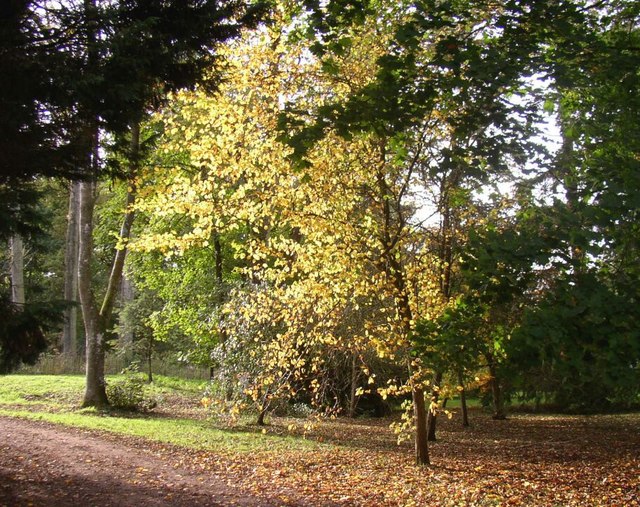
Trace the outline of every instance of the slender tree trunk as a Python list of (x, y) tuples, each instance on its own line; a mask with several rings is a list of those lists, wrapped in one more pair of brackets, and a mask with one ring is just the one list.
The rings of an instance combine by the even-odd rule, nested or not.
[[(436, 441), (436, 433), (437, 413), (430, 406), (429, 408), (427, 421), (428, 435), (428, 441)], [(433, 404), (437, 404), (439, 397), (439, 388), (442, 381), (443, 373), (437, 371), (434, 380), (434, 388), (432, 391), (432, 395), (431, 400)]]
[(430, 461), (428, 449), (428, 443), (426, 422), (427, 418), (427, 410), (425, 404), (424, 390), (417, 386), (413, 386), (412, 393), (416, 429), (415, 444), (416, 464), (421, 465), (429, 465)]
[[(216, 302), (219, 308), (222, 308), (226, 300), (226, 294), (224, 288), (224, 261), (222, 243), (218, 232), (214, 230), (213, 237), (213, 241), (215, 257), (215, 275), (217, 283)], [(226, 351), (227, 333), (224, 323), (224, 317), (221, 311), (218, 314), (218, 327), (219, 339), (224, 351)], [(229, 382), (225, 396), (226, 401), (231, 401), (233, 397), (233, 387)], [(214, 379), (215, 370), (214, 365), (210, 365), (209, 372), (210, 382)], [(264, 420), (264, 415), (261, 415), (262, 420)]]
[(64, 321), (62, 339), (62, 350), (65, 355), (72, 356), (76, 355), (77, 335), (77, 326), (78, 310), (77, 306), (78, 298), (78, 257), (79, 225), (78, 221), (79, 193), (79, 186), (77, 182), (71, 182), (69, 190), (69, 203), (67, 221), (64, 264), (64, 300), (71, 304), (64, 311)]
[[(121, 283), (120, 294), (120, 301), (123, 306), (133, 301), (135, 297), (135, 289), (132, 279), (123, 274)], [(133, 326), (125, 326), (128, 328), (123, 332), (119, 338), (121, 346), (126, 350), (130, 351), (134, 341), (134, 337)]]
[(349, 399), (349, 404), (348, 415), (350, 418), (354, 418), (356, 414), (357, 402), (358, 400), (356, 395), (359, 376), (357, 365), (357, 355), (355, 352), (352, 354), (351, 369), (351, 377)]
[(22, 239), (19, 235), (15, 234), (9, 239), (10, 257), (10, 269), (11, 291), (11, 300), (13, 304), (22, 309), (26, 301), (25, 297), (24, 274), (24, 244)]
[(490, 353), (487, 357), (489, 370), (491, 376), (490, 385), (492, 394), (493, 410), (493, 414), (492, 418), (496, 420), (502, 420), (506, 419), (506, 414), (504, 408), (504, 404), (496, 367), (493, 357)]
[[(415, 440), (416, 462), (419, 465), (429, 465), (430, 463), (428, 448), (427, 427), (427, 410), (425, 404), (424, 390), (419, 383), (415, 383), (412, 387), (412, 394), (416, 431)], [(404, 275), (399, 261), (391, 254), (387, 260), (389, 271), (393, 278), (397, 297), (398, 309), (403, 321), (404, 329), (407, 339), (412, 332), (411, 325), (413, 318), (408, 296), (405, 287)]]
[(149, 341), (149, 344), (147, 352), (147, 366), (148, 382), (150, 385), (153, 381), (152, 363), (153, 353), (153, 340), (152, 337)]
[(269, 394), (269, 390), (267, 389), (262, 402), (259, 414), (257, 420), (257, 425), (262, 426), (266, 424), (265, 420), (270, 404)]
[[(380, 238), (383, 253), (381, 269), (386, 273), (392, 283), (397, 309), (402, 321), (404, 335), (407, 340), (411, 336), (413, 317), (409, 298), (406, 287), (405, 274), (402, 264), (395, 248), (399, 235), (392, 237), (391, 229), (394, 227), (401, 231), (403, 226), (400, 209), (395, 217), (391, 210), (391, 203), (394, 199), (384, 172), (386, 162), (385, 147), (381, 146), (381, 165), (376, 175), (383, 222)], [(421, 465), (430, 465), (428, 448), (427, 429), (427, 412), (425, 406), (424, 390), (419, 381), (412, 381), (412, 396), (416, 431), (415, 440), (416, 464)], [(412, 365), (411, 374), (416, 373)]]
[[(218, 232), (214, 232), (213, 237), (214, 248), (215, 256), (215, 272), (216, 280), (221, 287), (223, 280), (223, 274), (224, 260), (222, 250), (222, 246)], [(221, 296), (220, 300), (224, 299)]]
[(461, 405), (462, 415), (462, 423), (463, 427), (469, 427), (468, 410), (466, 399), (466, 389), (464, 383), (463, 375), (461, 370), (458, 370), (458, 382), (462, 389), (460, 392)]
[[(100, 311), (100, 315), (106, 320), (111, 316), (120, 287), (123, 276), (124, 267), (127, 251), (126, 247), (122, 247), (116, 250), (112, 266), (107, 288)], [(132, 207), (135, 202), (135, 189), (131, 185), (127, 195), (125, 215), (121, 227), (119, 238), (126, 241), (130, 236), (135, 214)]]
[[(568, 209), (572, 211), (576, 210), (580, 204), (580, 195), (579, 184), (581, 178), (577, 170), (577, 159), (575, 151), (575, 143), (573, 138), (571, 137), (570, 132), (575, 123), (573, 119), (567, 116), (562, 105), (559, 112), (559, 124), (562, 141), (561, 146), (558, 152), (556, 163), (556, 168), (565, 187), (565, 197)], [(587, 265), (587, 258), (584, 247), (579, 241), (572, 239), (569, 243), (571, 249), (570, 254), (573, 264), (573, 275), (574, 279), (585, 272)]]

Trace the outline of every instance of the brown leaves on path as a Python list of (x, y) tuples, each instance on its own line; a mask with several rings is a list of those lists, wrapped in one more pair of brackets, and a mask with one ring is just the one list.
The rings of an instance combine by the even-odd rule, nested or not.
[(278, 505), (276, 500), (271, 501), (266, 495), (256, 498), (238, 488), (232, 488), (207, 474), (200, 474), (174, 464), (172, 460), (153, 455), (146, 450), (145, 441), (135, 441), (110, 434), (30, 421), (0, 417), (0, 507), (62, 507), (75, 506), (136, 507), (147, 506), (158, 507), (273, 506)]
[[(206, 505), (373, 506), (640, 506), (640, 413), (600, 416), (516, 415), (505, 421), (494, 421), (480, 411), (473, 411), (472, 428), (463, 429), (458, 421), (439, 420), (438, 442), (431, 445), (432, 467), (420, 468), (413, 465), (413, 453), (409, 443), (398, 447), (388, 426), (391, 420), (343, 420), (318, 422), (310, 431), (300, 420), (274, 419), (263, 436), (261, 427), (244, 427), (238, 431), (254, 431), (265, 440), (265, 450), (258, 453), (197, 451), (119, 435), (34, 423), (13, 422), (13, 433), (35, 426), (35, 435), (49, 435), (47, 439), (33, 440), (22, 453), (24, 460), (0, 460), (4, 485), (30, 489), (37, 505), (65, 505), (71, 498), (90, 499), (82, 488), (88, 484), (97, 487), (103, 505)], [(315, 440), (319, 445), (303, 446), (293, 443), (287, 452), (268, 450), (271, 434), (290, 434), (290, 426), (298, 424), (299, 437)], [(104, 451), (99, 459), (88, 455), (75, 464), (76, 452), (85, 452), (97, 446)], [(16, 447), (16, 438), (3, 443), (3, 456)]]

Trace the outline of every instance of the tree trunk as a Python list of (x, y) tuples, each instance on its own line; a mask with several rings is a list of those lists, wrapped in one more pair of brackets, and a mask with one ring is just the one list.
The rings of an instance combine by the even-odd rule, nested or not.
[(490, 384), (492, 396), (493, 408), (493, 414), (492, 418), (496, 420), (502, 420), (506, 419), (502, 394), (495, 364), (492, 355), (487, 356), (490, 375), (491, 375)]
[(267, 390), (263, 399), (260, 410), (257, 420), (257, 425), (262, 426), (266, 425), (265, 418), (268, 412), (269, 406), (270, 406), (269, 391)]
[(147, 353), (147, 366), (148, 382), (150, 385), (153, 381), (152, 365), (153, 351), (153, 340), (154, 339), (150, 338)]
[(69, 202), (65, 248), (64, 267), (64, 299), (71, 305), (64, 309), (64, 321), (62, 339), (62, 350), (65, 355), (73, 356), (76, 355), (77, 336), (77, 324), (78, 310), (77, 306), (78, 296), (78, 247), (79, 225), (78, 221), (79, 191), (79, 186), (77, 182), (71, 182), (69, 192)]
[[(399, 209), (397, 216), (392, 213), (391, 207), (394, 197), (385, 176), (384, 169), (386, 162), (385, 149), (383, 145), (380, 156), (381, 165), (376, 174), (383, 221), (380, 239), (383, 254), (380, 269), (387, 274), (393, 285), (393, 290), (398, 312), (402, 320), (403, 330), (406, 339), (409, 340), (412, 330), (413, 317), (408, 294), (406, 289), (405, 272), (398, 255), (399, 251), (395, 250), (404, 224), (402, 219), (397, 217), (403, 215)], [(416, 463), (420, 465), (430, 465), (428, 449), (427, 428), (427, 415), (425, 405), (424, 391), (419, 381), (412, 380), (412, 394), (416, 432), (415, 441)], [(391, 229), (394, 224), (397, 230), (393, 238)], [(412, 365), (411, 374), (417, 373)]]
[[(80, 207), (79, 219), (80, 225), (79, 270), (79, 291), (86, 335), (86, 387), (83, 406), (103, 406), (108, 405), (104, 375), (105, 341), (107, 326), (112, 313), (122, 277), (126, 253), (126, 247), (116, 250), (106, 292), (99, 312), (91, 288), (91, 264), (93, 244), (93, 213), (95, 201), (96, 181), (82, 181), (80, 185)], [(127, 195), (126, 210), (120, 232), (120, 238), (126, 240), (130, 237), (131, 229), (135, 215), (132, 209), (135, 199), (135, 188), (131, 182)], [(130, 176), (135, 175), (137, 168), (137, 157), (139, 149), (139, 125), (135, 125), (132, 129)], [(97, 133), (92, 164), (97, 164)]]
[[(93, 112), (86, 111), (85, 124), (87, 173), (84, 180), (78, 183), (79, 191), (78, 221), (79, 225), (78, 282), (78, 292), (84, 321), (86, 346), (85, 351), (86, 380), (83, 406), (103, 407), (108, 405), (104, 375), (104, 325), (100, 318), (92, 289), (93, 219), (99, 162), (99, 130), (98, 121)], [(92, 69), (97, 63), (98, 56), (96, 42), (98, 37), (96, 19), (96, 0), (84, 0), (83, 5), (87, 21), (86, 42), (87, 59), (86, 66)]]
[(359, 377), (359, 374), (357, 366), (357, 355), (355, 352), (352, 354), (351, 369), (351, 377), (349, 398), (349, 402), (348, 417), (354, 418), (356, 414), (356, 410), (358, 402), (358, 398), (356, 394)]
[(26, 301), (25, 297), (24, 274), (24, 246), (22, 238), (18, 234), (14, 234), (9, 240), (10, 256), (10, 270), (11, 292), (11, 302), (21, 310), (24, 306)]
[(428, 449), (428, 443), (426, 422), (427, 418), (426, 412), (424, 392), (419, 386), (413, 386), (412, 394), (416, 427), (415, 445), (416, 463), (418, 465), (429, 465), (430, 461)]
[[(219, 232), (213, 231), (213, 241), (215, 257), (215, 275), (217, 283), (217, 305), (221, 309), (226, 300), (226, 295), (224, 289), (224, 261), (222, 245)], [(218, 330), (220, 342), (223, 348), (223, 352), (226, 353), (227, 333), (224, 323), (224, 316), (222, 311), (218, 311)], [(233, 397), (233, 387), (231, 383), (228, 384), (225, 396), (226, 401), (231, 401)], [(209, 372), (210, 381), (213, 381), (215, 372), (214, 365), (210, 365)]]
[(461, 369), (458, 372), (458, 382), (462, 389), (460, 392), (461, 405), (462, 413), (462, 423), (463, 427), (469, 427), (468, 412), (467, 404), (466, 399), (466, 389), (464, 383), (463, 375)]
[[(102, 318), (106, 320), (111, 316), (120, 287), (123, 275), (125, 261), (127, 251), (126, 247), (122, 247), (116, 250), (109, 279), (107, 288), (100, 311)], [(125, 214), (121, 228), (119, 238), (126, 241), (130, 236), (135, 214), (132, 207), (135, 202), (135, 189), (131, 183), (127, 194), (126, 209)]]
[[(123, 274), (121, 283), (120, 298), (121, 303), (123, 306), (133, 301), (135, 297), (135, 290), (133, 282), (129, 277)], [(126, 328), (119, 338), (121, 346), (126, 350), (130, 351), (134, 341), (134, 335), (133, 326), (126, 326)]]
[(100, 318), (93, 295), (91, 278), (92, 272), (91, 265), (93, 245), (93, 214), (95, 199), (95, 182), (82, 180), (79, 184), (79, 221), (80, 229), (79, 236), (78, 289), (85, 328), (86, 346), (86, 382), (83, 406), (91, 406), (102, 407), (108, 405), (104, 375), (104, 326)]
[[(436, 441), (436, 430), (437, 414), (434, 409), (430, 405), (427, 419), (428, 437), (428, 441)], [(442, 380), (443, 374), (442, 372), (437, 372), (434, 379), (434, 388), (432, 391), (432, 396), (431, 398), (432, 404), (437, 404), (439, 397), (439, 388)]]

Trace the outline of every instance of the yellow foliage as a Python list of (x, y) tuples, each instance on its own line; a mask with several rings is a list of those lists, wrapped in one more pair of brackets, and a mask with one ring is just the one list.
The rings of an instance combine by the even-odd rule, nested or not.
[[(441, 291), (442, 261), (428, 249), (429, 235), (414, 215), (419, 206), (411, 189), (419, 182), (396, 160), (386, 138), (374, 134), (358, 135), (347, 141), (331, 131), (309, 151), (309, 164), (304, 173), (294, 170), (287, 159), (292, 151), (277, 139), (278, 116), (287, 102), (295, 102), (297, 109), (311, 111), (325, 102), (364, 86), (375, 77), (377, 57), (383, 54), (387, 32), (376, 26), (366, 27), (340, 62), (340, 76), (325, 75), (301, 42), (287, 44), (276, 26), (249, 33), (226, 47), (223, 54), (228, 61), (227, 80), (213, 97), (200, 90), (176, 93), (161, 117), (165, 127), (162, 151), (170, 158), (188, 162), (189, 171), (180, 166), (150, 169), (141, 182), (137, 209), (149, 216), (150, 231), (130, 243), (131, 250), (159, 250), (169, 256), (207, 245), (214, 234), (238, 234), (243, 238), (231, 244), (242, 277), (254, 284), (251, 298), (231, 298), (223, 313), (227, 333), (234, 333), (234, 324), (252, 323), (261, 352), (255, 356), (264, 366), (249, 391), (255, 401), (284, 392), (292, 390), (290, 378), (307, 382), (312, 393), (323, 396), (323, 362), (328, 350), (346, 353), (374, 352), (381, 358), (411, 366), (416, 376), (407, 383), (426, 385), (422, 364), (411, 360), (409, 337), (419, 319), (436, 317), (447, 304)], [(181, 232), (167, 231), (165, 224), (176, 218), (189, 225)], [(393, 385), (382, 390), (383, 397), (406, 393), (409, 387)], [(434, 138), (443, 135), (433, 123), (424, 124)], [(375, 375), (365, 370), (368, 385), (375, 384)]]

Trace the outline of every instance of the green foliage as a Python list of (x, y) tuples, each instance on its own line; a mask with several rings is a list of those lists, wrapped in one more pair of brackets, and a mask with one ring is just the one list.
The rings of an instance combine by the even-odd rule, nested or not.
[(145, 393), (145, 375), (139, 372), (137, 364), (133, 364), (121, 372), (122, 378), (108, 383), (106, 388), (107, 394), (111, 407), (116, 409), (130, 411), (139, 411), (146, 412), (151, 410), (157, 406), (157, 400), (150, 397)]
[(603, 262), (602, 235), (588, 226), (594, 205), (582, 205), (569, 209), (567, 204), (558, 201), (549, 206), (524, 207), (513, 225), (500, 227), (495, 224), (474, 232), (470, 248), (466, 252), (463, 272), (469, 291), (465, 296), (466, 303), (477, 305), (476, 316), (484, 323), (475, 330), (484, 330), (492, 336), (499, 336), (500, 328), (507, 331), (507, 339), (500, 340), (501, 352), (506, 359), (501, 370), (515, 392), (528, 399), (553, 398), (557, 407), (565, 410), (598, 411), (630, 406), (636, 402), (638, 394), (640, 353), (638, 329), (637, 287), (620, 281), (635, 277), (633, 270), (621, 269), (614, 272)]
[(539, 383), (539, 390), (547, 389), (554, 397), (557, 404), (565, 409), (576, 410), (601, 411), (619, 407), (628, 408), (635, 403), (640, 392), (640, 315), (635, 301), (630, 301), (622, 294), (614, 292), (592, 273), (587, 273), (568, 281), (560, 281), (551, 293), (524, 314), (522, 322), (514, 334), (514, 340), (511, 351), (512, 367), (519, 365), (523, 370), (532, 360), (538, 374), (544, 369), (544, 377), (530, 380)]
[[(385, 30), (393, 30), (393, 36), (385, 52), (377, 61), (378, 70), (375, 80), (352, 92), (345, 100), (322, 105), (309, 120), (307, 111), (297, 110), (292, 104), (280, 117), (282, 136), (294, 150), (294, 160), (303, 160), (310, 148), (331, 129), (347, 139), (364, 131), (389, 138), (417, 128), (425, 119), (436, 115), (450, 129), (454, 147), (442, 147), (443, 163), (457, 163), (463, 160), (472, 167), (488, 162), (493, 171), (507, 171), (506, 156), (518, 163), (535, 154), (536, 147), (528, 141), (537, 113), (536, 100), (529, 101), (523, 91), (531, 86), (522, 78), (534, 72), (540, 49), (547, 41), (547, 35), (540, 25), (553, 9), (539, 2), (507, 3), (494, 13), (487, 5), (475, 7), (457, 2), (405, 1), (382, 3), (375, 15), (384, 17)], [(482, 31), (482, 37), (469, 33), (484, 23), (492, 27)], [(459, 147), (455, 146), (458, 140), (467, 141), (472, 136), (475, 142)], [(518, 103), (507, 99), (508, 94), (519, 95)], [(552, 15), (560, 16), (565, 14), (559, 10)]]
[(61, 302), (37, 303), (27, 304), (19, 308), (10, 302), (5, 294), (0, 293), (0, 313), (3, 317), (0, 321), (0, 373), (8, 373), (18, 368), (22, 363), (29, 364), (34, 364), (40, 355), (49, 346), (45, 336), (46, 332), (59, 326), (63, 309), (65, 304)]
[(133, 325), (133, 330), (141, 344), (155, 341), (155, 348), (174, 351), (180, 359), (188, 363), (206, 365), (210, 364), (210, 355), (219, 338), (219, 321), (218, 312), (221, 300), (228, 289), (226, 283), (221, 284), (211, 273), (211, 267), (215, 262), (215, 252), (213, 247), (198, 249), (193, 249), (180, 256), (167, 258), (157, 253), (144, 254), (135, 252), (130, 257), (131, 273), (134, 279), (136, 288), (136, 298), (132, 304), (122, 310), (121, 317), (125, 327)]

